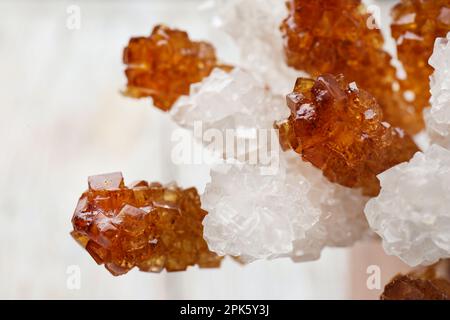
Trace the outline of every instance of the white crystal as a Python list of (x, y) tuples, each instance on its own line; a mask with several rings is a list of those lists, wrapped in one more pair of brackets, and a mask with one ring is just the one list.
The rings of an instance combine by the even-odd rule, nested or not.
[(397, 256), (411, 266), (432, 264), (442, 258), (450, 257), (450, 152), (438, 145), (433, 145), (424, 153), (418, 153), (407, 163), (400, 164), (384, 172), (378, 176), (381, 182), (381, 191), (378, 197), (372, 199), (367, 203), (365, 211), (370, 227), (382, 237), (384, 249), (388, 254)]
[(181, 96), (171, 110), (172, 117), (181, 127), (193, 128), (195, 122), (201, 121), (206, 128), (229, 129), (244, 128), (272, 128), (274, 121), (285, 118), (289, 115), (284, 96), (272, 94), (265, 84), (254, 77), (251, 73), (240, 68), (234, 68), (230, 73), (216, 67), (210, 75), (198, 83), (192, 84), (189, 96)]
[(249, 69), (264, 82), (270, 86), (273, 92), (284, 95), (291, 91), (296, 78), (302, 74), (287, 66), (284, 59), (283, 42), (282, 36), (279, 28), (282, 21), (287, 16), (288, 12), (285, 5), (285, 1), (281, 0), (223, 0), (219, 2), (218, 14), (222, 27), (234, 40), (240, 50), (241, 58), (241, 65)]
[(431, 102), (431, 107), (424, 112), (427, 130), (432, 142), (437, 143), (450, 150), (450, 33), (448, 33), (446, 38), (440, 38), (436, 39), (433, 55), (430, 59), (430, 64), (435, 70), (431, 80), (431, 91), (432, 95)]
[(317, 259), (325, 245), (336, 246), (350, 245), (361, 238), (367, 231), (363, 210), (367, 198), (361, 196), (358, 191), (345, 188), (331, 183), (323, 177), (321, 172), (302, 160), (292, 150), (282, 154), (279, 172), (274, 175), (262, 175), (259, 167), (246, 164), (236, 165), (226, 168), (222, 167), (217, 171), (212, 171), (211, 180), (202, 196), (202, 207), (209, 212), (204, 221), (204, 236), (211, 250), (223, 255), (239, 256), (247, 262), (257, 259), (285, 257), (289, 256), (295, 261), (304, 261)]
[(180, 125), (195, 132), (194, 137), (222, 158), (238, 158), (242, 156), (251, 154), (257, 156), (258, 152), (278, 152), (279, 146), (278, 138), (273, 130), (273, 125), (276, 120), (285, 119), (290, 113), (283, 96), (274, 94), (260, 81), (256, 79), (248, 72), (239, 68), (235, 68), (230, 72), (226, 72), (216, 67), (211, 74), (201, 82), (191, 85), (190, 96), (181, 96), (171, 111), (172, 118)]

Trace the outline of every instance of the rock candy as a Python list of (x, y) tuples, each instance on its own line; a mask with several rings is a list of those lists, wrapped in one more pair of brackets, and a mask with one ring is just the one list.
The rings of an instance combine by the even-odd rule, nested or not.
[(382, 300), (450, 300), (450, 260), (446, 259), (439, 262), (432, 266), (419, 268), (405, 275), (398, 275), (387, 284), (381, 297)]
[(403, 261), (412, 266), (432, 264), (442, 258), (450, 257), (450, 191), (449, 187), (450, 175), (450, 151), (433, 144), (425, 153), (418, 153), (407, 163), (400, 164), (384, 172), (378, 176), (381, 182), (381, 191), (378, 197), (372, 199), (366, 204), (365, 212), (370, 226), (383, 240), (383, 246), (387, 254), (399, 256)]
[(400, 82), (402, 91), (412, 94), (412, 102), (416, 109), (417, 114), (421, 115), (424, 108), (429, 106), (430, 92), (429, 78), (433, 71), (428, 62), (433, 51), (433, 46), (437, 37), (445, 37), (450, 30), (450, 0), (401, 0), (392, 10), (393, 22), (391, 26), (392, 34), (397, 42), (397, 47), (398, 57), (402, 63), (408, 77)]
[(425, 116), (427, 131), (431, 139), (431, 141), (439, 144), (448, 149), (450, 149), (450, 33), (448, 33), (446, 38), (440, 38), (436, 40), (434, 51), (432, 56), (430, 59), (430, 64), (435, 70), (431, 79), (431, 91), (432, 95), (431, 102), (431, 108), (425, 110)]
[(383, 48), (384, 40), (373, 16), (369, 14), (360, 0), (337, 0), (333, 1), (325, 0), (288, 0), (289, 15), (281, 25), (284, 41), (285, 51), (288, 65), (300, 70), (306, 71), (310, 76), (314, 78), (326, 73), (337, 75), (342, 73), (349, 82), (356, 82), (360, 88), (369, 92), (376, 98), (382, 109), (384, 120), (396, 127), (400, 127), (410, 133), (417, 133), (423, 126), (422, 114), (417, 114), (412, 106), (404, 97), (403, 92), (398, 90), (399, 80), (396, 76), (396, 70), (391, 63), (392, 58)]
[(98, 264), (104, 264), (107, 270), (117, 276), (125, 273), (137, 266), (141, 271), (154, 272), (159, 272), (165, 269), (169, 271), (183, 271), (189, 266), (197, 265), (201, 267), (220, 267), (221, 258), (209, 250), (203, 238), (203, 232), (202, 221), (207, 212), (201, 209), (199, 196), (195, 188), (182, 189), (174, 185), (163, 186), (158, 183), (149, 184), (145, 181), (138, 181), (126, 188), (121, 173), (108, 174), (89, 177), (89, 189), (81, 196), (72, 219), (73, 228), (72, 235), (89, 253)]
[(284, 148), (291, 148), (302, 156), (303, 160), (307, 161), (323, 171), (324, 175), (332, 182), (336, 182), (347, 187), (363, 189), (364, 194), (373, 196), (379, 193), (379, 182), (376, 175), (397, 164), (410, 159), (418, 149), (412, 139), (400, 129), (382, 121), (383, 117), (382, 111), (374, 97), (357, 86), (356, 82), (349, 83), (341, 76), (323, 75), (316, 80), (301, 78), (297, 80), (294, 91), (287, 96), (287, 103), (291, 110), (291, 115), (287, 120), (279, 123), (281, 141)]

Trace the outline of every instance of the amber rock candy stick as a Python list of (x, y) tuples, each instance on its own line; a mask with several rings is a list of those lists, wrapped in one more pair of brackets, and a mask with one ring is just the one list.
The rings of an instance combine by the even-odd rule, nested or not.
[(189, 94), (191, 84), (199, 82), (210, 74), (213, 69), (217, 67), (229, 70), (230, 66), (218, 64), (214, 47), (206, 42), (197, 42), (190, 40), (186, 32), (161, 25), (157, 25), (149, 37), (137, 37), (130, 40), (128, 46), (124, 49), (123, 60), (127, 67), (125, 73), (128, 80), (125, 94), (135, 98), (152, 97), (154, 105), (164, 111), (168, 111), (180, 96)]
[(367, 11), (361, 0), (290, 0), (287, 2), (289, 12), (288, 17), (282, 22), (281, 29), (285, 43), (285, 52), (288, 65), (307, 72), (314, 78), (326, 73), (335, 74), (343, 74), (349, 82), (355, 82), (363, 89), (369, 92), (376, 98), (382, 109), (384, 120), (395, 126), (400, 127), (410, 133), (415, 133), (423, 128), (423, 116), (415, 112), (413, 105), (404, 98), (404, 94), (399, 89), (399, 80), (396, 75), (396, 70), (391, 64), (392, 57), (383, 49), (384, 39), (373, 17)]
[(72, 219), (73, 228), (72, 235), (89, 253), (98, 264), (102, 264), (114, 275), (122, 275), (137, 266), (141, 271), (154, 272), (159, 272), (165, 269), (169, 271), (183, 271), (189, 266), (199, 265), (199, 267), (212, 268), (219, 267), (222, 258), (209, 251), (203, 236), (203, 230), (202, 221), (207, 212), (201, 209), (199, 196), (195, 188), (182, 189), (174, 185), (163, 186), (158, 183), (136, 182), (126, 187), (121, 172), (89, 177), (89, 189), (83, 193), (79, 201)]
[(294, 91), (287, 96), (287, 103), (292, 112), (288, 119), (277, 124), (279, 131), (281, 144), (285, 150), (291, 148), (302, 156), (303, 160), (307, 161), (322, 170), (324, 174), (331, 182), (335, 182), (347, 187), (361, 188), (366, 195), (374, 196), (379, 193), (380, 185), (376, 175), (399, 163), (409, 160), (419, 150), (411, 138), (400, 129), (394, 127), (383, 121), (383, 113), (374, 97), (357, 86), (354, 82), (348, 84), (342, 76), (323, 75), (316, 80), (300, 78), (296, 82)]

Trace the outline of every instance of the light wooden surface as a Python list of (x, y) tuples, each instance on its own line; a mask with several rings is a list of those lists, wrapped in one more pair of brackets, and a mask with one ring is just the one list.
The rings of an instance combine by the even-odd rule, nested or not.
[[(208, 27), (210, 15), (196, 11), (199, 1), (124, 1), (0, 1), (0, 210), (0, 298), (80, 298), (195, 299), (199, 298), (298, 299), (322, 298), (341, 299), (352, 297), (355, 287), (351, 280), (350, 251), (346, 249), (326, 249), (321, 260), (313, 263), (295, 264), (289, 260), (263, 261), (243, 267), (229, 260), (219, 270), (203, 270), (191, 269), (187, 272), (170, 274), (148, 274), (135, 271), (116, 279), (96, 264), (69, 236), (71, 217), (79, 195), (87, 188), (87, 175), (121, 170), (127, 181), (142, 179), (165, 182), (174, 180), (183, 186), (196, 185), (201, 191), (208, 178), (208, 168), (194, 165), (174, 166), (170, 160), (170, 134), (175, 127), (168, 116), (151, 107), (148, 100), (135, 101), (121, 96), (120, 91), (125, 82), (120, 55), (130, 36), (148, 34), (154, 24), (161, 22), (188, 30), (195, 39), (213, 38), (223, 59), (233, 59), (225, 40), (219, 36), (212, 37)], [(67, 6), (77, 4), (81, 10), (81, 29), (71, 30), (66, 28)], [(81, 289), (68, 290), (66, 270), (69, 265), (79, 265), (81, 272)]]

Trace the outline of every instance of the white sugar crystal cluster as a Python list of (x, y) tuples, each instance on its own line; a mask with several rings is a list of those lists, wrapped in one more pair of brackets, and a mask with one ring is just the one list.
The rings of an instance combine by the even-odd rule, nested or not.
[(203, 221), (204, 227), (204, 236), (211, 250), (223, 255), (238, 256), (246, 262), (258, 259), (270, 258), (282, 254), (287, 254), (293, 250), (293, 241), (297, 238), (303, 239), (306, 233), (319, 221), (320, 213), (318, 209), (314, 207), (306, 196), (309, 190), (309, 186), (306, 180), (300, 175), (287, 176), (283, 173), (276, 175), (262, 175), (259, 167), (245, 164), (241, 167), (234, 165), (222, 172), (216, 171), (211, 172), (212, 182), (207, 185), (205, 192), (202, 196), (202, 207), (209, 212)]
[(211, 74), (201, 82), (191, 85), (190, 96), (181, 96), (171, 111), (172, 118), (181, 126), (194, 131), (194, 138), (205, 146), (212, 152), (221, 158), (228, 159), (232, 158), (244, 161), (249, 158), (268, 157), (270, 153), (279, 151), (279, 144), (277, 135), (273, 128), (274, 121), (286, 118), (290, 113), (283, 96), (274, 94), (260, 81), (247, 71), (240, 68), (235, 68), (230, 72), (226, 72), (216, 67)]
[(191, 85), (189, 96), (181, 96), (171, 110), (172, 117), (180, 126), (192, 129), (196, 122), (201, 122), (204, 128), (228, 129), (251, 128), (272, 128), (274, 121), (285, 118), (289, 115), (284, 96), (272, 94), (265, 84), (254, 77), (251, 73), (240, 68), (235, 68), (230, 72), (226, 72), (219, 68), (215, 68), (211, 74), (200, 82)]
[(283, 154), (277, 174), (267, 175), (261, 174), (261, 167), (245, 164), (223, 167), (211, 173), (211, 180), (202, 196), (202, 207), (209, 212), (204, 221), (204, 236), (211, 250), (223, 255), (240, 256), (244, 261), (249, 262), (258, 259), (285, 257), (289, 256), (295, 261), (305, 261), (318, 259), (324, 246), (347, 246), (362, 238), (368, 230), (363, 211), (367, 198), (361, 196), (359, 192), (328, 182), (319, 170), (304, 162), (292, 150)]
[(424, 113), (429, 137), (432, 144), (424, 153), (417, 153), (409, 163), (400, 164), (384, 172), (378, 176), (381, 182), (381, 191), (378, 197), (374, 198), (367, 203), (365, 211), (370, 227), (381, 236), (385, 251), (389, 254), (397, 256), (411, 266), (432, 264), (442, 258), (450, 258), (450, 150), (450, 121), (450, 32), (446, 38), (438, 38), (435, 43), (434, 51), (429, 63), (435, 70), (431, 80), (431, 107)]
[(283, 48), (283, 40), (279, 27), (282, 21), (287, 15), (287, 11), (284, 0), (218, 0), (218, 18), (224, 31), (228, 33), (234, 40), (240, 50), (241, 58), (241, 64), (250, 70), (263, 81), (268, 84), (273, 92), (284, 95), (292, 89), (295, 79), (302, 74), (287, 66), (285, 62)]
[(432, 95), (431, 102), (431, 107), (425, 111), (425, 116), (427, 131), (431, 139), (431, 141), (439, 144), (447, 148), (450, 148), (450, 33), (448, 33), (446, 38), (439, 38), (436, 40), (433, 54), (430, 60), (430, 64), (435, 70), (431, 80), (431, 91)]
[(389, 254), (397, 256), (411, 266), (432, 264), (442, 258), (450, 258), (450, 151), (437, 145), (433, 145), (424, 153), (417, 153), (409, 163), (403, 163), (384, 172), (378, 176), (381, 182), (381, 192), (378, 197), (374, 198), (368, 202), (365, 211), (370, 227), (382, 237), (385, 251)]

